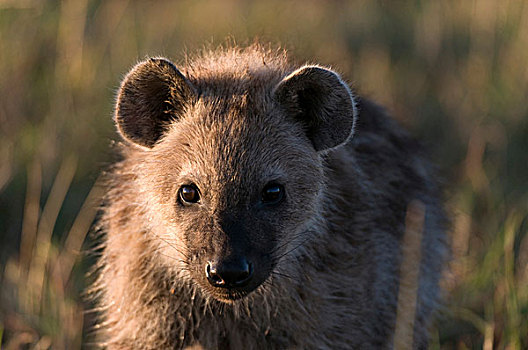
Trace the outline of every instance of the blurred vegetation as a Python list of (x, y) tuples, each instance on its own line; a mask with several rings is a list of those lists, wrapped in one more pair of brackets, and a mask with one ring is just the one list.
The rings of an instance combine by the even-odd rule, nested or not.
[(122, 76), (136, 61), (150, 55), (164, 55), (181, 62), (185, 52), (196, 52), (206, 43), (223, 44), (227, 37), (242, 45), (255, 40), (283, 45), (299, 63), (308, 60), (334, 67), (351, 81), (359, 93), (378, 101), (427, 145), (445, 180), (447, 204), (454, 220), (450, 236), (454, 248), (450, 270), (445, 279), (446, 302), (433, 331), (432, 349), (528, 349), (528, 63), (528, 2), (519, 0), (439, 1), (410, 0), (393, 2), (369, 1), (214, 1), (41, 0), (0, 0), (0, 348), (5, 349), (76, 349), (89, 335), (90, 315), (83, 316), (82, 289), (90, 260), (80, 258), (102, 189), (94, 185), (101, 170), (112, 161), (111, 139), (117, 139), (111, 118), (115, 92)]

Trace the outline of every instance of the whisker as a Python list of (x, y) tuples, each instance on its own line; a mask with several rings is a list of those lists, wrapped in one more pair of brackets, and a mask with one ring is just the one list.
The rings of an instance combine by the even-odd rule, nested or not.
[[(161, 251), (165, 249), (167, 247), (165, 246), (160, 245), (152, 251), (152, 253), (156, 253)], [(183, 261), (189, 261), (189, 257), (187, 255), (180, 251), (177, 251), (179, 254), (183, 256)]]
[(286, 274), (275, 271), (274, 272), (273, 270), (272, 275), (276, 275), (277, 276), (283, 277), (290, 280), (295, 281), (295, 279), (293, 277)]
[[(275, 262), (277, 262), (285, 256), (291, 253), (302, 246), (308, 241), (312, 238), (311, 237), (307, 237), (298, 244), (284, 253), (280, 255), (275, 258)], [(294, 240), (290, 241), (291, 242)]]
[(162, 241), (182, 255), (188, 260), (190, 260), (189, 259), (186, 252), (179, 250), (182, 248), (173, 244), (168, 240), (155, 233), (152, 233), (153, 235)]
[(280, 251), (283, 248), (288, 245), (292, 242), (296, 240), (300, 237), (306, 234), (306, 232), (302, 232), (294, 235), (288, 240), (275, 248), (273, 251), (274, 252)]

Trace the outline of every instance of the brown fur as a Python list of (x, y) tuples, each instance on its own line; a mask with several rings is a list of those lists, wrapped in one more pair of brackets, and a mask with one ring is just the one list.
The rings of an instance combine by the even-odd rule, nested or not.
[[(420, 153), (420, 147), (380, 109), (365, 99), (355, 103), (348, 87), (333, 71), (312, 65), (298, 70), (287, 61), (285, 54), (253, 46), (246, 49), (235, 48), (212, 51), (192, 60), (180, 72), (166, 60), (150, 59), (133, 68), (122, 84), (116, 110), (116, 124), (127, 142), (122, 145), (123, 160), (112, 169), (102, 225), (105, 236), (97, 280), (91, 292), (103, 310), (98, 332), (101, 345), (110, 349), (177, 349), (196, 346), (206, 349), (262, 349), (303, 348), (310, 349), (391, 348), (396, 317), (400, 247), (407, 205), (413, 200), (420, 200), (426, 208), (420, 268), (414, 347), (423, 349), (427, 343), (427, 331), (438, 296), (438, 285), (445, 254), (444, 232), (445, 220), (431, 167)], [(255, 271), (249, 286), (231, 291), (210, 286), (203, 271), (208, 258), (228, 259), (242, 254), (252, 261)], [(269, 180), (282, 183), (286, 192), (285, 200), (273, 207), (260, 202), (260, 191)], [(182, 205), (177, 197), (181, 184), (195, 183), (200, 191), (200, 204)]]

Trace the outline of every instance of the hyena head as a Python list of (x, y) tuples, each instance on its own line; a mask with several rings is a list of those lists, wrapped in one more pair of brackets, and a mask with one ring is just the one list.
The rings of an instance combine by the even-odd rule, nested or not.
[(346, 142), (352, 133), (355, 117), (354, 100), (347, 85), (333, 71), (315, 66), (305, 66), (294, 71), (274, 68), (264, 64), (239, 68), (234, 61), (231, 67), (188, 70), (185, 76), (167, 59), (153, 58), (138, 64), (126, 76), (119, 91), (115, 119), (121, 135), (131, 144), (134, 151), (139, 202), (143, 204), (147, 231), (163, 264), (210, 297), (230, 303), (247, 295), (263, 284), (279, 267), (294, 263), (291, 254), (314, 234), (310, 229), (318, 218), (322, 199), (326, 188), (321, 154)]

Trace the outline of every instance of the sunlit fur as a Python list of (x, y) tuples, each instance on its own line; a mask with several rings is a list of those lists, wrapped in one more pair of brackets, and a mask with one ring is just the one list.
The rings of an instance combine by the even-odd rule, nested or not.
[[(97, 278), (90, 291), (102, 311), (96, 329), (100, 346), (112, 349), (177, 349), (198, 345), (206, 349), (310, 349), (391, 348), (396, 311), (400, 250), (406, 207), (411, 200), (418, 199), (426, 205), (426, 211), (414, 347), (426, 347), (430, 321), (439, 295), (438, 284), (445, 256), (444, 230), (445, 221), (434, 176), (418, 145), (377, 107), (366, 100), (357, 102), (359, 114), (353, 137), (343, 140), (346, 144), (319, 153), (313, 147), (303, 125), (289, 115), (274, 99), (273, 92), (277, 85), (299, 66), (290, 65), (283, 51), (271, 51), (255, 45), (245, 49), (229, 48), (207, 52), (178, 67), (199, 94), (174, 121), (167, 125), (163, 136), (150, 148), (125, 141), (120, 147), (122, 160), (113, 166), (108, 175), (108, 189), (101, 223), (104, 246), (98, 263)], [(208, 285), (203, 274), (203, 256), (218, 250), (218, 241), (227, 242), (220, 215), (239, 219), (249, 236), (242, 239), (254, 250), (263, 249), (262, 283), (246, 295), (230, 297)], [(251, 209), (259, 190), (269, 179), (280, 179), (286, 190), (286, 201), (274, 211)], [(203, 211), (178, 207), (178, 188), (190, 179), (197, 183), (201, 193)], [(340, 79), (335, 89), (348, 89)]]

